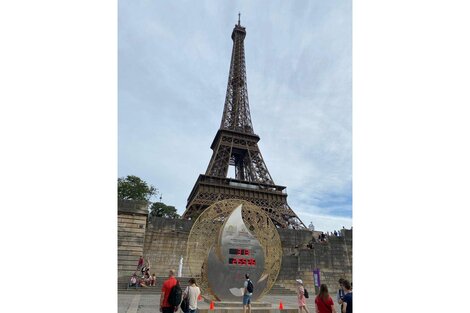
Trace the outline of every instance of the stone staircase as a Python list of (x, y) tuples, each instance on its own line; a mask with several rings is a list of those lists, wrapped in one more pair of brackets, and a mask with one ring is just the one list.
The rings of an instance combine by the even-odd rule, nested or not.
[[(156, 282), (155, 286), (145, 287), (138, 287), (140, 288), (132, 287), (127, 288), (127, 283), (119, 282), (118, 283), (118, 292), (121, 293), (134, 293), (138, 292), (148, 294), (156, 293), (160, 293), (162, 288), (163, 282), (167, 280), (169, 278), (166, 276), (156, 276)], [(188, 284), (190, 277), (179, 277), (177, 278), (180, 282), (180, 287), (184, 290)]]
[[(131, 287), (127, 288), (127, 283), (121, 281), (118, 285), (118, 293), (134, 293), (155, 294), (160, 293), (162, 288), (163, 282), (169, 277), (160, 276), (156, 276), (156, 286), (144, 287), (134, 288), (136, 287)], [(274, 285), (268, 294), (275, 295), (286, 295), (288, 296), (297, 294), (294, 290), (287, 288), (281, 284), (275, 283)], [(185, 289), (188, 284), (190, 277), (180, 277), (176, 279), (178, 279), (183, 290)]]
[(273, 287), (271, 289), (268, 294), (275, 295), (296, 295), (296, 292), (283, 286), (282, 284), (275, 283)]

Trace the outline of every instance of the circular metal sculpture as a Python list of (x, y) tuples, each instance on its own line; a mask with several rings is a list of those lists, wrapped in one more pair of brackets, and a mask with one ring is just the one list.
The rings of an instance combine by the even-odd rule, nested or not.
[(226, 301), (240, 301), (243, 294), (243, 286), (245, 279), (245, 273), (249, 274), (254, 286), (252, 300), (258, 299), (268, 292), (274, 284), (280, 270), (282, 255), (282, 249), (279, 235), (272, 221), (263, 210), (250, 202), (237, 199), (218, 201), (206, 209), (197, 219), (193, 225), (188, 239), (187, 248), (188, 263), (192, 276), (196, 277), (204, 295), (211, 300)]

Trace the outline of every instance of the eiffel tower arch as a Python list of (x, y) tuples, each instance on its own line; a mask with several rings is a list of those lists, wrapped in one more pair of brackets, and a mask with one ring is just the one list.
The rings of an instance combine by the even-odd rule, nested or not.
[[(213, 153), (205, 174), (199, 176), (188, 198), (186, 209), (182, 217), (195, 219), (208, 207), (216, 201), (228, 199), (241, 199), (249, 201), (263, 209), (278, 228), (306, 228), (303, 223), (289, 206), (287, 200), (286, 187), (275, 184), (267, 168), (258, 145), (260, 137), (254, 133), (249, 107), (245, 60), (244, 41), (246, 34), (246, 29), (240, 25), (240, 19), (232, 31), (233, 47), (223, 114), (220, 127), (211, 145)], [(229, 166), (235, 167), (235, 178), (228, 178)]]

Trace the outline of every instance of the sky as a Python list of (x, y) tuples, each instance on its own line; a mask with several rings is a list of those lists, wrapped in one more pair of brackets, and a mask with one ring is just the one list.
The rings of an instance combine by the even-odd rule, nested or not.
[(188, 197), (199, 175), (205, 172), (212, 154), (210, 146), (220, 125), (224, 104), (232, 47), (231, 33), (241, 12), (241, 25), (246, 27), (245, 50), (248, 93), (254, 132), (262, 138), (258, 144), (268, 169), (275, 183), (287, 187), (288, 203), (307, 227), (312, 222), (316, 230), (331, 231), (352, 226), (352, 22), (351, 1), (332, 0), (325, 1), (119, 1), (118, 14), (118, 176), (136, 175), (158, 189), (164, 203), (175, 206), (180, 215), (184, 212)]
[[(322, 202), (309, 201), (305, 195), (314, 194), (321, 200), (326, 190), (348, 195), (350, 180), (345, 175), (330, 176), (322, 174), (332, 168), (350, 174), (346, 150), (351, 148), (340, 141), (338, 126), (348, 129), (347, 109), (337, 107), (336, 119), (331, 118), (333, 106), (347, 105), (328, 99), (329, 106), (313, 96), (348, 75), (332, 75), (336, 61), (346, 58), (345, 67), (350, 71), (350, 53), (341, 38), (348, 37), (350, 17), (338, 18), (338, 11), (351, 11), (338, 1), (306, 2), (300, 9), (283, 7), (293, 4), (263, 1), (250, 4), (230, 1), (231, 8), (219, 8), (215, 2), (187, 9), (192, 3), (166, 8), (159, 4), (118, 11), (114, 1), (0, 1), (0, 139), (3, 153), (0, 155), (2, 217), (0, 230), (3, 250), (16, 257), (0, 257), (0, 266), (31, 268), (31, 255), (48, 255), (35, 259), (36, 268), (50, 268), (50, 259), (64, 260), (77, 274), (73, 284), (55, 290), (54, 306), (50, 305), (50, 290), (37, 289), (24, 301), (24, 295), (15, 291), (23, 287), (21, 280), (12, 280), (1, 307), (17, 312), (19, 302), (24, 312), (44, 307), (49, 312), (63, 312), (63, 306), (74, 312), (89, 310), (91, 304), (96, 311), (118, 310), (117, 288), (89, 284), (89, 273), (96, 271), (96, 260), (107, 264), (100, 273), (106, 277), (117, 277), (116, 251), (117, 250), (116, 177), (135, 173), (158, 187), (163, 192), (163, 201), (175, 204), (181, 210), (198, 175), (205, 170), (210, 156), (210, 144), (219, 126), (231, 52), (230, 35), (239, 10), (248, 32), (245, 45), (251, 111), (255, 131), (261, 138), (260, 147), (271, 174), (278, 185), (287, 185), (289, 204), (302, 218), (303, 211), (319, 217), (312, 220), (318, 225), (326, 221), (321, 216), (331, 216), (331, 221), (342, 217)], [(354, 288), (368, 291), (355, 293), (355, 306), (365, 312), (372, 307), (383, 308), (383, 292), (381, 288), (369, 288), (380, 284), (378, 273), (393, 271), (406, 278), (408, 286), (434, 286), (443, 282), (459, 289), (467, 286), (468, 244), (468, 177), (470, 177), (469, 122), (470, 42), (461, 38), (468, 38), (470, 3), (467, 1), (353, 0)], [(427, 310), (433, 312), (455, 311), (463, 307), (459, 301), (448, 302), (443, 296), (430, 302)], [(386, 304), (389, 312), (399, 312), (404, 306), (418, 312), (423, 306), (414, 296)], [(336, 154), (317, 136), (321, 132), (348, 149)], [(302, 114), (293, 114), (305, 101), (293, 102), (303, 96), (312, 103)], [(393, 291), (403, 288), (403, 279), (392, 279), (387, 281)], [(35, 271), (36, 280), (48, 280), (48, 271)], [(306, 152), (318, 152), (307, 160), (301, 157)], [(335, 62), (325, 62), (324, 50)], [(77, 294), (88, 300), (77, 303)], [(264, 110), (269, 104), (278, 110)]]

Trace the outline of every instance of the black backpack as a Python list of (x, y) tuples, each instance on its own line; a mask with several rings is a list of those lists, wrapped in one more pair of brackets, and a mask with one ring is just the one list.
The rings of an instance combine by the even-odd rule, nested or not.
[(309, 295), (307, 290), (304, 286), (304, 296), (305, 298), (309, 298)]
[(173, 286), (171, 290), (168, 298), (168, 302), (171, 306), (175, 307), (180, 305), (182, 298), (182, 290), (180, 286), (179, 281), (176, 282), (178, 283), (174, 286)]
[(248, 279), (247, 290), (249, 293), (253, 293), (253, 285), (250, 279), (249, 281)]

